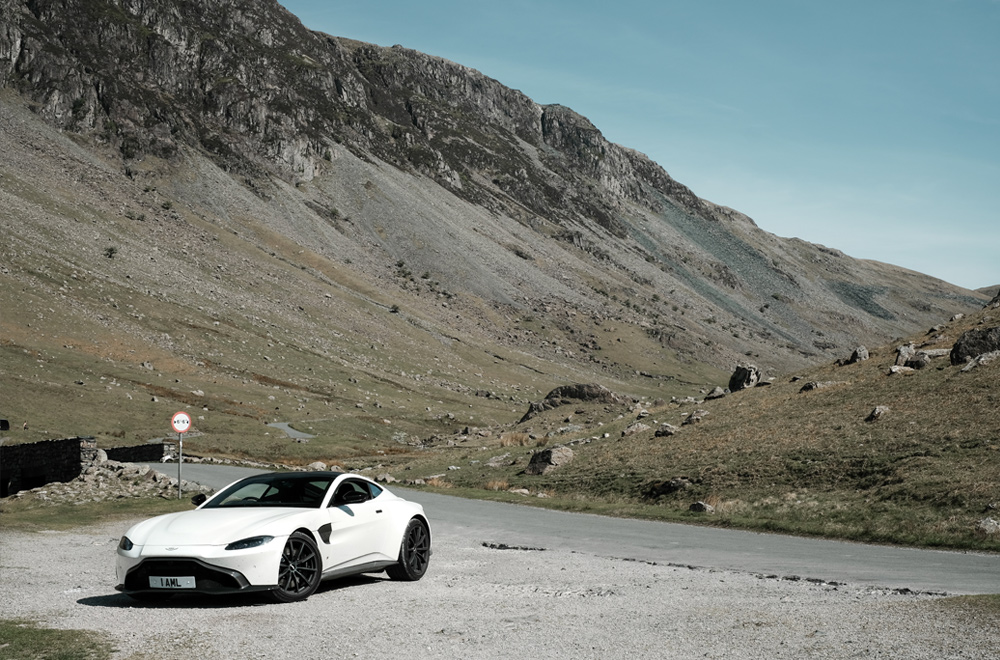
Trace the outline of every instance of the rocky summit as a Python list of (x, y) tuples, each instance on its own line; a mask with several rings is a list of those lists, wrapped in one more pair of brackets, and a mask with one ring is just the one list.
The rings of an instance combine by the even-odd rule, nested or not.
[[(768, 374), (784, 373), (839, 356), (859, 345), (878, 345), (982, 306), (988, 297), (912, 271), (853, 258), (831, 248), (769, 234), (743, 213), (705, 201), (640, 152), (609, 142), (589, 120), (567, 107), (541, 104), (468, 67), (398, 46), (386, 48), (312, 31), (273, 0), (0, 0), (0, 270), (5, 383), (17, 391), (2, 414), (39, 418), (52, 435), (76, 423), (112, 438), (149, 436), (168, 404), (204, 410), (203, 429), (215, 419), (265, 421), (336, 416), (354, 418), (351, 434), (417, 435), (437, 426), (515, 422), (526, 405), (562, 384), (595, 383), (632, 396), (679, 395), (725, 383), (734, 366), (749, 361)], [(87, 410), (76, 415), (37, 402), (72, 399)]]

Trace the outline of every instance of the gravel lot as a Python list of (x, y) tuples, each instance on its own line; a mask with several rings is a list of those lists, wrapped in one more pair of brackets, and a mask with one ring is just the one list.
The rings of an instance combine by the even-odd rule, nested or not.
[(165, 605), (141, 605), (114, 591), (113, 559), (117, 540), (128, 522), (70, 532), (0, 533), (0, 563), (4, 618), (31, 617), (53, 627), (102, 630), (117, 644), (119, 658), (294, 658), (393, 656), (448, 658), (574, 657), (741, 658), (996, 658), (1000, 630), (934, 604), (938, 597), (853, 586), (773, 579), (754, 575), (617, 560), (564, 551), (499, 548), (498, 539), (470, 538), (448, 531), (436, 534), (430, 573), (418, 583), (394, 583), (380, 575), (325, 583), (318, 593), (302, 604), (276, 605), (249, 598), (177, 598)]

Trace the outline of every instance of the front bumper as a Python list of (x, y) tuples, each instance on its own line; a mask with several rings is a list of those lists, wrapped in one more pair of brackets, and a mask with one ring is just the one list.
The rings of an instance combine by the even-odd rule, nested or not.
[[(225, 594), (276, 589), (281, 554), (285, 538), (275, 538), (264, 546), (242, 550), (228, 551), (219, 546), (193, 546), (170, 548), (155, 546), (135, 546), (128, 551), (118, 548), (116, 562), (117, 590), (127, 593), (178, 593)], [(194, 577), (195, 588), (153, 588), (149, 577)]]
[[(178, 593), (227, 594), (266, 590), (271, 589), (274, 585), (253, 586), (241, 572), (212, 565), (198, 559), (190, 558), (149, 558), (141, 561), (126, 572), (123, 582), (115, 586), (117, 590), (127, 593)], [(150, 576), (169, 577), (194, 577), (196, 586), (192, 589), (174, 589), (152, 588), (150, 582)]]

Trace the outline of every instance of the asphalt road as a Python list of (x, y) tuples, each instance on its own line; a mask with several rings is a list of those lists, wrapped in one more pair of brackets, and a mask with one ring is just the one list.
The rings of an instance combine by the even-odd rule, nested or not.
[[(524, 547), (567, 550), (605, 557), (778, 576), (927, 592), (955, 594), (1000, 593), (1000, 555), (939, 551), (850, 543), (684, 525), (552, 511), (533, 507), (472, 500), (391, 486), (391, 490), (423, 505), (434, 529), (473, 537), (478, 541)], [(190, 464), (183, 466), (183, 479), (219, 488), (246, 475), (263, 471), (244, 468)], [(176, 464), (152, 465), (176, 478)]]

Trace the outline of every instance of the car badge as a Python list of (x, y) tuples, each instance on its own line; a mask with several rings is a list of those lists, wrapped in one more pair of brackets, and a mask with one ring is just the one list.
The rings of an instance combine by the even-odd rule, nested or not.
[(166, 547), (165, 550), (168, 551), (175, 551), (179, 548), (175, 547)]

